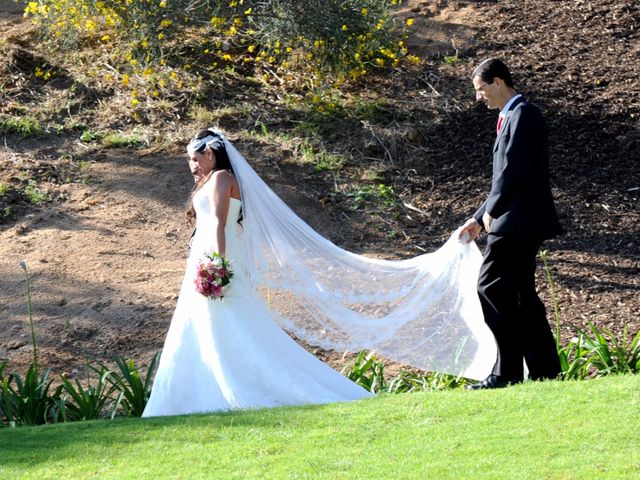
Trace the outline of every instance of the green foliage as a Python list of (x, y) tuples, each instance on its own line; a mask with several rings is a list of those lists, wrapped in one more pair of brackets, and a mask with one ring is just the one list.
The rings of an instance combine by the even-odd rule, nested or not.
[(393, 207), (397, 205), (398, 201), (392, 186), (380, 183), (375, 185), (365, 185), (357, 189), (348, 195), (354, 201), (354, 209), (360, 209), (367, 203), (375, 202), (377, 203), (381, 203), (386, 207)]
[(41, 376), (37, 364), (31, 364), (23, 380), (21, 376), (14, 373), (2, 379), (0, 403), (0, 411), (9, 424), (37, 425), (46, 423), (55, 412), (55, 395), (49, 391), (52, 381), (49, 377), (50, 369), (46, 369)]
[[(205, 2), (194, 0), (41, 0), (28, 3), (24, 13), (34, 18), (53, 45), (70, 51), (84, 45), (108, 45), (111, 52), (109, 62), (118, 72), (101, 70), (98, 78), (118, 80), (126, 87), (130, 87), (130, 73), (146, 81), (158, 98), (169, 81), (186, 87), (182, 78), (222, 69), (231, 76), (254, 66), (257, 76), (280, 78), (276, 70), (306, 72), (300, 79), (308, 85), (327, 74), (340, 81), (361, 76), (374, 69), (398, 66), (401, 59), (407, 56), (407, 49), (402, 41), (403, 29), (395, 24), (393, 10), (399, 0), (310, 0), (303, 2), (296, 0), (213, 0)], [(138, 90), (132, 97), (132, 103), (138, 105)], [(101, 67), (95, 65), (96, 73)]]
[(27, 186), (24, 187), (23, 192), (28, 201), (33, 205), (38, 205), (47, 202), (49, 199), (48, 193), (45, 191), (38, 188), (36, 181), (32, 179), (28, 182)]
[(316, 171), (340, 171), (346, 162), (344, 157), (340, 155), (330, 154), (322, 146), (317, 152), (312, 145), (307, 142), (302, 142), (299, 148), (302, 157), (302, 161), (306, 163), (313, 163)]
[(559, 347), (558, 352), (564, 379), (582, 379), (592, 376), (602, 376), (614, 374), (640, 373), (640, 330), (632, 339), (626, 326), (624, 327), (622, 337), (617, 339), (610, 331), (603, 329), (602, 331), (590, 322), (589, 326), (591, 333), (580, 329), (577, 336), (570, 341), (565, 347)]
[(402, 370), (399, 375), (390, 381), (385, 391), (389, 393), (406, 393), (418, 391), (428, 391), (450, 389), (461, 388), (469, 382), (464, 378), (442, 373), (428, 372), (425, 374), (418, 374), (410, 371)]
[(0, 182), (0, 197), (3, 197), (9, 190), (9, 185), (3, 182)]
[(456, 54), (457, 55), (445, 55), (443, 59), (444, 63), (448, 65), (453, 65), (457, 63), (461, 62), (461, 58)]
[(386, 382), (384, 376), (384, 364), (378, 360), (372, 352), (361, 351), (351, 366), (346, 366), (342, 369), (342, 373), (348, 378), (368, 391), (376, 393), (384, 390), (386, 386)]
[(91, 130), (86, 130), (81, 134), (80, 139), (81, 141), (89, 143), (92, 142), (97, 142), (103, 139), (104, 138), (104, 134), (100, 132), (98, 132)]
[(17, 133), (26, 137), (40, 134), (43, 132), (43, 128), (38, 120), (29, 116), (23, 116), (19, 117), (11, 117), (4, 119), (0, 119), (0, 133)]
[[(145, 376), (143, 377), (136, 367), (133, 359), (125, 360), (119, 356), (115, 356), (114, 360), (117, 366), (117, 371), (111, 371), (106, 378), (122, 396), (121, 400), (121, 404), (124, 409), (127, 416), (140, 417), (143, 412), (151, 393), (152, 380), (156, 369), (159, 358), (159, 353), (156, 353), (152, 359)], [(99, 363), (99, 368), (91, 367), (101, 375), (109, 369), (103, 364)]]
[(548, 256), (547, 251), (540, 251), (539, 256), (543, 262), (543, 266), (549, 286), (553, 304), (556, 327), (555, 340), (561, 367), (563, 379), (582, 379), (592, 376), (603, 376), (613, 374), (640, 373), (640, 330), (632, 339), (625, 324), (621, 338), (617, 338), (613, 333), (606, 329), (601, 330), (594, 324), (589, 322), (590, 333), (578, 328), (577, 335), (564, 348), (560, 343), (560, 311), (554, 282), (548, 263)]
[[(112, 373), (107, 369), (103, 367), (98, 369), (98, 382), (94, 385), (89, 385), (86, 389), (76, 378), (73, 384), (65, 375), (61, 376), (62, 385), (60, 385), (56, 391), (57, 404), (61, 415), (65, 421), (82, 420), (91, 420), (100, 418), (105, 410), (110, 405), (114, 405), (112, 413), (112, 419), (115, 413), (118, 402), (114, 401), (113, 394), (116, 386), (107, 381)], [(69, 396), (71, 401), (67, 401), (67, 395)]]
[(124, 135), (119, 133), (111, 133), (103, 137), (102, 142), (105, 147), (117, 148), (120, 147), (131, 147), (135, 148), (140, 147), (147, 144), (146, 140), (140, 136), (135, 134), (128, 135)]
[(460, 388), (468, 383), (466, 379), (447, 374), (433, 372), (419, 373), (403, 370), (395, 377), (387, 380), (384, 375), (384, 364), (371, 352), (361, 351), (353, 362), (342, 369), (342, 373), (348, 378), (369, 391), (376, 393), (392, 393), (392, 394)]
[(2, 221), (6, 219), (14, 219), (15, 215), (11, 206), (7, 206), (0, 210), (0, 221)]

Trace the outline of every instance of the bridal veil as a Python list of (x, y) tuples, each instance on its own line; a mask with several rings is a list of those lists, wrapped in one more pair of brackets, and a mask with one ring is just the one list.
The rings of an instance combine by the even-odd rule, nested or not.
[(252, 287), (258, 292), (281, 327), (312, 345), (327, 349), (356, 352), (365, 349), (374, 351), (383, 357), (422, 369), (480, 379), (488, 375), (496, 357), (495, 341), (484, 321), (476, 290), (481, 255), (474, 242), (461, 243), (455, 232), (438, 251), (403, 260), (380, 260), (352, 253), (340, 248), (321, 236), (302, 220), (270, 189), (226, 138), (225, 145), (240, 187), (243, 205), (243, 221), (247, 274)]

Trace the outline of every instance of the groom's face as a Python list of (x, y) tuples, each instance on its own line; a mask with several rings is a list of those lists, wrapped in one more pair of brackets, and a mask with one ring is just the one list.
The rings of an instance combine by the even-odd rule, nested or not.
[(494, 109), (499, 108), (498, 97), (499, 99), (499, 83), (497, 78), (489, 82), (483, 81), (479, 76), (475, 76), (472, 81), (476, 94), (476, 100), (482, 102), (490, 109)]

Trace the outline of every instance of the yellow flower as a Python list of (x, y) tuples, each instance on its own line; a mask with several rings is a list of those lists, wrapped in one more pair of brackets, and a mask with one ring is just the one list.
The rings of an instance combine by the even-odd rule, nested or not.
[(256, 45), (252, 45), (247, 48), (247, 49), (249, 53), (253, 53), (254, 52), (256, 47), (254, 46)]
[(141, 44), (144, 49), (148, 49), (148, 47), (149, 45), (147, 40), (143, 40), (141, 43)]
[(348, 29), (347, 25), (342, 25), (341, 29), (343, 30), (341, 31), (347, 31)]
[(43, 76), (43, 72), (40, 67), (36, 67), (34, 74), (36, 78), (38, 78)]
[(225, 19), (224, 18), (213, 16), (210, 21), (215, 27), (218, 27), (224, 24), (225, 23)]
[(155, 97), (159, 97), (160, 93), (158, 90), (154, 90), (152, 93), (152, 96)]
[(172, 25), (172, 21), (168, 19), (166, 19), (162, 21), (160, 25), (161, 28), (165, 28), (170, 26)]
[(361, 14), (364, 16), (366, 16), (368, 13), (368, 9), (366, 8), (362, 8), (361, 10)]
[(132, 98), (131, 101), (131, 106), (135, 106), (139, 104), (139, 102), (136, 98)]
[(354, 57), (356, 61), (360, 60), (361, 56), (360, 53), (355, 53)]
[(38, 2), (29, 2), (27, 6), (24, 11), (24, 15), (25, 17), (29, 15), (34, 15), (37, 13), (38, 9)]
[(380, 58), (376, 58), (375, 61), (377, 65), (381, 67), (384, 66), (384, 59)]
[(406, 20), (406, 25), (408, 26), (412, 26), (414, 22), (414, 19), (412, 18), (410, 18)]
[(163, 0), (159, 3), (159, 7), (162, 8), (166, 8), (167, 4), (165, 0)]
[(154, 72), (152, 68), (148, 67), (147, 68), (143, 70), (142, 75), (144, 76), (148, 76), (153, 74)]
[(230, 54), (227, 54), (223, 55), (222, 59), (226, 61), (228, 61), (232, 60), (232, 56)]
[(127, 74), (123, 74), (122, 77), (122, 83), (123, 87), (127, 87), (129, 84), (129, 75)]
[(286, 50), (287, 53), (290, 53), (294, 50), (290, 47), (287, 47)]
[(104, 42), (107, 42), (111, 40), (111, 37), (107, 34), (105, 35), (103, 35), (100, 40)]
[(165, 37), (164, 32), (163, 34), (162, 32), (158, 34), (157, 38), (160, 40), (164, 39)]
[(276, 57), (270, 56), (267, 61), (270, 63), (274, 63), (276, 59), (274, 58)]
[(244, 11), (245, 16), (246, 15), (251, 15), (252, 13), (252, 8), (250, 8)]

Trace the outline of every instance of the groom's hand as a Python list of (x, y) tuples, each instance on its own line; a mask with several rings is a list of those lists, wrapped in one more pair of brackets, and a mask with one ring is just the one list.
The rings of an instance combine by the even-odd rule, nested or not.
[(468, 243), (476, 239), (481, 231), (482, 227), (474, 218), (470, 218), (470, 219), (466, 221), (459, 233), (458, 238), (466, 243)]
[(485, 212), (482, 218), (485, 230), (488, 232), (490, 231), (491, 224), (493, 220), (493, 217), (487, 212)]

